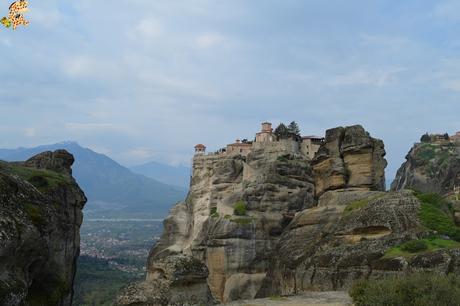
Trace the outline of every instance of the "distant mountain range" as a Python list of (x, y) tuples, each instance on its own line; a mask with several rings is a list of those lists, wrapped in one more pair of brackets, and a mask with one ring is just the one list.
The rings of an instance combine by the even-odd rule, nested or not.
[(189, 167), (181, 166), (172, 166), (159, 163), (154, 161), (150, 162), (136, 166), (130, 167), (133, 172), (152, 178), (169, 185), (180, 186), (180, 187), (188, 189), (190, 182), (190, 178), (191, 170)]
[(88, 198), (88, 202), (85, 208), (85, 216), (90, 217), (108, 217), (112, 218), (135, 217), (158, 218), (166, 216), (170, 208), (177, 202), (184, 199), (187, 191), (183, 182), (183, 175), (175, 181), (173, 174), (161, 174), (161, 169), (167, 172), (170, 167), (159, 164), (155, 167), (146, 167), (140, 166), (136, 167), (137, 171), (159, 175), (167, 181), (176, 182), (175, 187), (146, 176), (135, 173), (111, 159), (107, 156), (82, 147), (77, 142), (63, 142), (55, 144), (39, 146), (32, 148), (0, 149), (0, 159), (7, 161), (23, 161), (38, 153), (60, 149), (65, 149), (74, 155), (75, 161), (72, 173)]

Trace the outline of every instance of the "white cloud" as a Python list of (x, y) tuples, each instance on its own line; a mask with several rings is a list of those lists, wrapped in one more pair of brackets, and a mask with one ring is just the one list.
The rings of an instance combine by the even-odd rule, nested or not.
[(35, 137), (37, 133), (36, 129), (31, 127), (32, 128), (25, 128), (24, 131), (24, 135), (27, 137)]
[(446, 1), (440, 1), (440, 3), (435, 7), (434, 12), (434, 16), (439, 18), (443, 20), (458, 21), (460, 21), (460, 2), (456, 0), (450, 0)]
[(124, 76), (121, 72), (123, 70), (123, 66), (120, 63), (116, 64), (110, 63), (109, 58), (81, 55), (75, 55), (73, 56), (68, 56), (63, 59), (60, 64), (62, 72), (67, 76), (72, 78), (99, 79), (107, 80), (111, 80)]
[(360, 35), (361, 42), (365, 45), (375, 46), (387, 48), (385, 49), (394, 51), (401, 50), (407, 47), (411, 42), (410, 40), (404, 37), (397, 36), (381, 35), (377, 35), (364, 33)]
[(5, 46), (7, 47), (11, 47), (12, 45), (11, 40), (9, 38), (3, 37), (5, 38), (1, 38), (0, 43)]
[(25, 17), (32, 23), (28, 26), (40, 25), (46, 28), (52, 28), (62, 26), (62, 23), (65, 19), (61, 12), (56, 8), (48, 5), (46, 8), (34, 6), (30, 8)]
[(107, 123), (66, 123), (65, 126), (66, 129), (74, 131), (101, 131), (114, 130), (118, 129), (115, 125)]
[(62, 63), (62, 68), (65, 74), (71, 77), (86, 77), (92, 75), (94, 71), (93, 61), (89, 57), (81, 56), (76, 56), (67, 59)]
[(136, 24), (134, 26), (134, 32), (136, 32), (131, 35), (134, 39), (135, 38), (139, 39), (139, 35), (142, 39), (151, 39), (159, 36), (163, 33), (163, 29), (161, 24), (158, 20), (151, 18), (146, 18), (141, 20)]
[(399, 67), (395, 67), (393, 68), (388, 68), (384, 69), (376, 70), (369, 68), (364, 69), (364, 68), (359, 69), (340, 75), (331, 78), (331, 80), (327, 83), (332, 86), (343, 86), (364, 85), (368, 85), (375, 86), (379, 87), (387, 85), (394, 82), (398, 80), (398, 74), (406, 69)]
[(170, 77), (153, 72), (144, 70), (138, 73), (138, 79), (142, 82), (150, 85), (149, 88), (152, 89), (158, 88), (154, 91), (163, 93), (187, 95), (191, 95), (199, 97), (213, 98), (217, 98), (219, 96), (216, 90), (208, 86), (197, 81), (193, 81), (179, 78), (175, 77)]
[(443, 82), (442, 83), (442, 87), (448, 89), (455, 91), (460, 92), (460, 79), (456, 79), (458, 80), (447, 80)]
[(198, 36), (195, 40), (195, 47), (196, 47), (200, 49), (206, 49), (220, 45), (225, 41), (225, 37), (219, 34), (215, 33), (208, 33), (206, 34), (202, 34)]
[(460, 92), (460, 58), (450, 58), (446, 59), (442, 59), (439, 64), (437, 68), (433, 74), (433, 78), (437, 80), (442, 88), (447, 89), (454, 91)]
[(144, 148), (136, 148), (131, 150), (130, 150), (121, 154), (123, 157), (132, 160), (145, 160), (150, 158), (154, 156), (155, 154), (152, 150)]

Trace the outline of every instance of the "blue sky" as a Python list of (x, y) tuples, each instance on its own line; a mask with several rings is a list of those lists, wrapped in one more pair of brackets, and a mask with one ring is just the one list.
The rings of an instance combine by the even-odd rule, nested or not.
[[(408, 1), (206, 0), (163, 0), (74, 1), (30, 0), (29, 27), (15, 31), (0, 29), (0, 147), (30, 146), (72, 139), (129, 165), (155, 160), (171, 163), (189, 163), (195, 143), (204, 143), (213, 150), (237, 138), (252, 138), (262, 121), (283, 122), (298, 121), (304, 134), (323, 134), (325, 129), (343, 125), (362, 124), (373, 136), (384, 140), (389, 162), (387, 177), (391, 179), (410, 147), (425, 131), (453, 133), (460, 129), (460, 1)], [(9, 3), (4, 1), (2, 7), (5, 15)]]

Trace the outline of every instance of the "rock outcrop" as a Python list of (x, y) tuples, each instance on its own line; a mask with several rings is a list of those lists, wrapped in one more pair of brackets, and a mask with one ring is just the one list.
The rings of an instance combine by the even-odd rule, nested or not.
[(384, 145), (381, 140), (370, 137), (369, 133), (364, 130), (362, 126), (357, 125), (349, 127), (339, 127), (326, 131), (325, 143), (321, 146), (312, 163), (315, 175), (316, 196), (320, 196), (328, 190), (356, 187), (362, 187), (374, 190), (385, 190), (385, 183), (384, 170), (387, 164), (384, 158), (385, 154)]
[[(164, 222), (165, 231), (161, 239), (149, 256), (146, 282), (131, 286), (117, 299), (120, 305), (136, 305), (141, 301), (146, 305), (155, 305), (160, 296), (166, 299), (170, 305), (209, 304), (211, 300), (226, 301), (245, 298), (249, 299), (254, 298), (260, 288), (269, 268), (271, 254), (283, 231), (293, 218), (296, 212), (315, 205), (312, 173), (308, 158), (294, 152), (295, 147), (286, 142), (285, 147), (279, 144), (269, 147), (255, 150), (245, 158), (241, 156), (195, 156), (193, 163), (193, 173), (190, 191), (186, 200), (173, 208), (169, 216)], [(170, 268), (165, 268), (164, 259), (184, 258), (195, 263), (191, 266), (201, 270), (199, 262), (207, 269), (198, 277), (175, 277)], [(181, 281), (180, 290), (183, 298), (171, 300), (172, 292), (178, 290), (175, 283)], [(168, 284), (165, 290), (151, 290), (160, 282)], [(188, 284), (189, 288), (200, 288), (194, 291), (190, 289), (184, 290), (184, 284)]]
[(73, 291), (72, 289), (80, 243), (79, 229), (82, 221), (82, 209), (86, 201), (84, 194), (71, 175), (72, 155), (62, 150), (47, 152), (38, 155), (23, 163), (12, 163), (0, 162), (0, 305), (71, 305)]
[[(460, 250), (455, 248), (437, 248), (433, 251), (414, 254), (410, 256), (396, 255), (390, 252), (408, 241), (422, 239), (433, 234), (420, 219), (420, 210), (423, 205), (412, 191), (384, 192), (385, 149), (382, 141), (371, 137), (360, 125), (328, 130), (324, 141), (313, 161), (289, 149), (295, 146), (278, 143), (259, 144), (247, 157), (214, 155), (194, 156), (191, 188), (186, 201), (175, 206), (164, 223), (165, 231), (161, 239), (151, 252), (148, 262), (146, 281), (127, 288), (118, 299), (118, 305), (207, 305), (241, 299), (261, 298), (276, 295), (292, 295), (314, 290), (326, 291), (347, 289), (355, 279), (374, 278), (417, 271), (434, 271), (439, 273), (460, 272)], [(183, 268), (182, 261), (191, 263)]]
[(396, 177), (391, 186), (392, 190), (412, 189), (424, 192), (433, 192), (445, 195), (452, 192), (455, 186), (460, 186), (460, 145), (458, 142), (444, 141), (442, 142), (416, 143), (411, 149), (406, 157), (406, 162), (403, 163), (397, 172)]
[(282, 235), (278, 248), (278, 256), (274, 256), (272, 267), (267, 278), (267, 282), (259, 293), (261, 297), (276, 294), (284, 295), (295, 294), (310, 290), (334, 290), (347, 289), (354, 279), (394, 273), (392, 270), (378, 269), (379, 261), (390, 247), (418, 237), (422, 233), (421, 226), (416, 216), (420, 205), (417, 199), (410, 193), (404, 194), (357, 190), (329, 191), (322, 196), (317, 207), (299, 213)]

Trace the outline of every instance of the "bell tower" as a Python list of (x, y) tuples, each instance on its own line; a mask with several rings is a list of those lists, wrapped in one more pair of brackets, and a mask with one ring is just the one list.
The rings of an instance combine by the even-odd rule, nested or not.
[(204, 155), (206, 151), (206, 146), (202, 144), (198, 144), (194, 147), (195, 149), (195, 155)]

